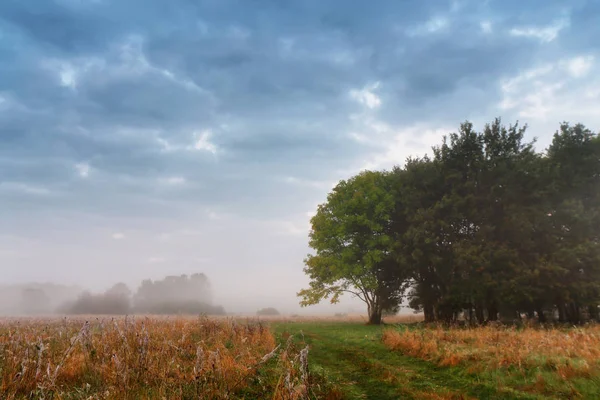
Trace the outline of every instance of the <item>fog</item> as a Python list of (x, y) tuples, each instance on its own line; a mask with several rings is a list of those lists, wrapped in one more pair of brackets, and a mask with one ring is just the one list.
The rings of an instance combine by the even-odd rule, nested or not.
[[(1, 279), (16, 288), (37, 287), (33, 282), (50, 282), (70, 286), (77, 286), (77, 290), (66, 291), (61, 300), (76, 298), (79, 292), (88, 291), (94, 294), (101, 294), (119, 282), (125, 283), (134, 294), (146, 279), (159, 281), (168, 276), (192, 275), (198, 273), (205, 274), (210, 283), (210, 290), (198, 291), (196, 299), (204, 301), (208, 295), (212, 304), (222, 306), (228, 314), (253, 314), (260, 308), (275, 307), (283, 314), (330, 315), (335, 313), (363, 312), (364, 308), (359, 301), (347, 298), (337, 305), (324, 304), (301, 309), (296, 293), (309, 283), (303, 272), (303, 259), (308, 252), (308, 220), (302, 234), (291, 235), (279, 229), (276, 224), (245, 220), (235, 216), (223, 216), (219, 219), (207, 222), (190, 220), (184, 225), (195, 229), (174, 228), (163, 220), (122, 218), (117, 220), (130, 229), (110, 230), (102, 225), (111, 225), (111, 221), (99, 221), (87, 215), (79, 214), (69, 219), (63, 220), (60, 231), (40, 227), (32, 231), (36, 240), (28, 241), (9, 238), (14, 256), (10, 259), (15, 268), (7, 268)], [(16, 299), (4, 304), (15, 304), (22, 294), (13, 290), (10, 298)], [(17, 313), (25, 310), (18, 307), (10, 311), (6, 306), (4, 312)], [(31, 228), (20, 225), (24, 233)], [(89, 227), (81, 232), (80, 226)]]
[[(208, 277), (201, 273), (173, 275), (156, 280), (145, 279), (132, 289), (125, 282), (118, 282), (106, 290), (93, 292), (78, 286), (70, 286), (53, 283), (35, 283), (4, 285), (0, 287), (0, 316), (91, 315), (165, 314), (208, 315), (257, 315), (259, 310), (272, 309), (283, 315), (333, 315), (331, 311), (323, 307), (307, 312), (298, 312), (297, 307), (290, 307), (280, 302), (274, 297), (258, 295), (257, 299), (251, 299), (242, 295), (215, 297), (213, 288)], [(338, 305), (334, 308), (336, 313), (352, 313), (363, 311), (349, 306), (345, 307)], [(260, 307), (261, 304), (272, 304), (267, 307)], [(220, 301), (225, 299), (226, 309)]]
[(131, 290), (131, 302), (144, 280), (161, 281), (169, 276), (206, 274), (211, 290), (200, 289), (191, 300), (222, 307), (228, 313), (253, 313), (268, 306), (290, 314), (326, 314), (365, 311), (360, 301), (345, 296), (340, 303), (300, 308), (296, 293), (309, 284), (302, 263), (308, 252), (309, 219), (335, 183), (365, 169), (380, 169), (403, 163), (408, 156), (423, 155), (467, 118), (478, 126), (499, 115), (507, 122), (521, 120), (529, 125), (527, 140), (537, 136), (539, 149), (547, 147), (560, 121), (582, 122), (596, 130), (600, 123), (600, 52), (588, 38), (600, 35), (597, 24), (581, 23), (597, 13), (593, 2), (583, 1), (542, 8), (539, 1), (508, 6), (501, 2), (476, 3), (464, 1), (353, 3), (339, 2), (249, 3), (135, 0), (131, 2), (58, 0), (35, 5), (18, 1), (0, 2), (0, 314), (52, 313), (87, 291), (93, 303), (120, 281)]

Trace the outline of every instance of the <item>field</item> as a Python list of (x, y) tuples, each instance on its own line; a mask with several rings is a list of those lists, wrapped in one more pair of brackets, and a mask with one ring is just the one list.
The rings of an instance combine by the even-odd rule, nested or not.
[[(89, 319), (5, 320), (0, 324), (0, 363), (2, 399), (34, 398), (39, 399), (181, 399), (204, 398), (208, 399), (253, 398), (294, 399), (306, 397), (308, 393), (307, 348), (297, 349), (291, 341), (277, 344), (274, 336), (265, 322), (198, 318), (106, 318)], [(313, 383), (310, 395), (321, 396), (314, 389), (320, 387)]]
[(468, 329), (432, 327), (398, 319), (383, 327), (365, 325), (359, 318), (295, 318), (262, 320), (250, 319), (220, 319), (140, 316), (135, 318), (17, 319), (0, 320), (0, 399), (345, 399), (600, 399), (600, 327), (553, 329), (490, 327)]

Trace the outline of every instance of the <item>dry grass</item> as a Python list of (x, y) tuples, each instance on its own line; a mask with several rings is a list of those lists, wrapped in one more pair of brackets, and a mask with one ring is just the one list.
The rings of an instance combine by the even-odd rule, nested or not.
[[(291, 315), (269, 316), (259, 316), (260, 320), (272, 322), (300, 323), (301, 322), (335, 322), (358, 323), (368, 323), (368, 316), (364, 314), (351, 314), (329, 315)], [(403, 323), (405, 324), (421, 322), (423, 321), (423, 314), (403, 314), (401, 315), (397, 315), (384, 317), (384, 322), (387, 324), (396, 324)]]
[(582, 328), (560, 329), (542, 329), (528, 328), (520, 330), (506, 327), (483, 327), (468, 329), (448, 329), (440, 327), (410, 330), (386, 330), (383, 335), (383, 341), (390, 348), (411, 356), (435, 362), (443, 366), (463, 365), (472, 373), (486, 370), (513, 369), (520, 371), (529, 371), (538, 369), (552, 371), (560, 378), (566, 380), (576, 377), (590, 377), (599, 373), (600, 367), (600, 325)]
[(269, 328), (259, 321), (246, 321), (179, 318), (158, 318), (142, 317), (116, 318), (106, 317), (89, 319), (6, 319), (0, 321), (0, 391), (5, 399), (27, 398), (64, 399), (82, 398), (93, 399), (153, 398), (160, 399), (205, 398), (235, 398), (251, 387), (254, 395), (276, 399), (295, 399), (308, 397), (310, 391), (308, 373), (308, 349), (294, 350), (290, 342), (277, 346)]

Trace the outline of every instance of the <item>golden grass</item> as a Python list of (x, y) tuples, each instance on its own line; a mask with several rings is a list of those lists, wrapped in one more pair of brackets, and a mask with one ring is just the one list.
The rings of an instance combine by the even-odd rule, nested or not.
[[(252, 383), (255, 391), (274, 399), (293, 399), (306, 397), (309, 390), (307, 365), (308, 347), (297, 353), (290, 347), (291, 340), (282, 346), (277, 346), (274, 338), (266, 325), (259, 321), (218, 320), (202, 318), (162, 318), (140, 317), (117, 318), (106, 317), (86, 319), (0, 319), (0, 391), (2, 399), (33, 398), (69, 399), (74, 398), (99, 399), (147, 398), (166, 399), (197, 398), (233, 398)], [(259, 370), (268, 368), (274, 383), (264, 382), (257, 378)]]
[[(332, 315), (291, 315), (269, 316), (262, 316), (258, 317), (260, 320), (274, 322), (288, 322), (292, 323), (301, 322), (336, 322), (359, 323), (368, 323), (368, 318), (366, 314), (352, 313), (354, 314)], [(403, 314), (384, 317), (384, 322), (388, 324), (409, 323), (423, 322), (423, 314)]]
[(598, 372), (600, 368), (600, 325), (582, 328), (560, 329), (543, 329), (527, 328), (520, 330), (508, 327), (481, 327), (469, 329), (449, 329), (441, 327), (400, 331), (392, 329), (385, 330), (382, 341), (390, 348), (411, 356), (438, 363), (443, 366), (466, 365), (471, 372), (512, 367), (520, 371), (538, 368), (555, 371), (558, 376), (566, 380), (575, 377), (587, 377)]

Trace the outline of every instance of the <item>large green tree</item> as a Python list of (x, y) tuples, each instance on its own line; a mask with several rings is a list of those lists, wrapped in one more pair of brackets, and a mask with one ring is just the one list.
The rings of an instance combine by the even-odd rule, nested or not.
[(327, 201), (319, 206), (315, 216), (311, 219), (310, 246), (315, 251), (305, 259), (305, 272), (310, 278), (310, 287), (299, 292), (302, 306), (316, 304), (325, 299), (329, 299), (333, 303), (338, 302), (342, 294), (347, 293), (354, 295), (364, 302), (367, 306), (370, 324), (381, 324), (382, 312), (396, 309), (400, 304), (406, 279), (393, 249), (395, 241), (392, 225), (392, 216), (396, 205), (391, 174), (387, 172), (372, 172), (366, 171), (346, 181), (341, 181), (328, 196)]

